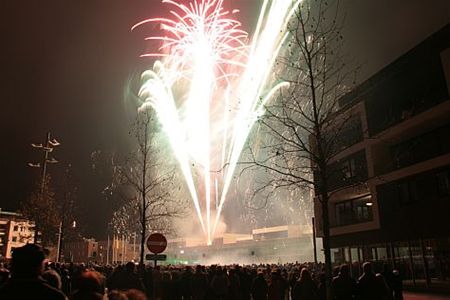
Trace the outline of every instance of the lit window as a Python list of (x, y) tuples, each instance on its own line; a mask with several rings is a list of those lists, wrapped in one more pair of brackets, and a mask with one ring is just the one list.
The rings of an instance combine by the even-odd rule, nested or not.
[(373, 219), (371, 197), (365, 197), (358, 199), (350, 200), (338, 203), (337, 202), (335, 206), (336, 220), (336, 225), (341, 226), (360, 223), (370, 221)]

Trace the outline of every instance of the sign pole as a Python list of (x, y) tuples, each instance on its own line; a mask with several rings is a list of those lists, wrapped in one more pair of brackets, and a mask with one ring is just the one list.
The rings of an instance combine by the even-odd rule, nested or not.
[(315, 220), (314, 216), (313, 218), (312, 216), (312, 225), (313, 241), (313, 247), (314, 261), (317, 266), (317, 254), (316, 237)]

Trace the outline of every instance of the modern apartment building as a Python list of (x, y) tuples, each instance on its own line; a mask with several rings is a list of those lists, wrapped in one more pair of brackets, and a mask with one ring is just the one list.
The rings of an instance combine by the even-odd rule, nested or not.
[[(450, 278), (450, 78), (450, 25), (447, 25), (374, 75), (340, 100), (340, 105), (350, 107), (344, 114), (351, 114), (350, 120), (341, 132), (339, 153), (333, 157), (329, 167), (333, 172), (330, 181), (330, 214), (332, 255), (335, 262), (360, 262), (370, 260), (387, 261), (402, 269), (404, 276), (413, 280), (426, 279), (427, 285), (434, 279)], [(316, 199), (315, 208), (318, 234), (321, 234), (321, 207)]]

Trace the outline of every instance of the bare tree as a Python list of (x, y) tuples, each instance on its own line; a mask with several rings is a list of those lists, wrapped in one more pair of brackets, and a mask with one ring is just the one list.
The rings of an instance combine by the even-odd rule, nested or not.
[(56, 235), (58, 231), (58, 226), (60, 218), (60, 214), (56, 204), (54, 191), (50, 187), (51, 176), (47, 174), (44, 179), (43, 185), (40, 181), (36, 185), (30, 196), (21, 204), (20, 211), (24, 216), (35, 222), (35, 235), (41, 234), (41, 243), (45, 246), (54, 244), (56, 241)]
[(140, 264), (144, 264), (145, 240), (148, 232), (156, 231), (167, 233), (172, 231), (172, 218), (181, 217), (186, 212), (186, 205), (184, 199), (175, 195), (176, 188), (175, 183), (176, 172), (174, 167), (167, 163), (163, 162), (155, 141), (155, 134), (157, 127), (151, 112), (147, 110), (138, 112), (137, 120), (134, 129), (134, 135), (136, 139), (136, 150), (126, 160), (123, 164), (114, 166), (115, 172), (114, 178), (116, 189), (122, 204), (115, 212), (111, 224), (116, 233), (129, 234), (140, 232), (141, 237), (140, 246)]
[(256, 189), (257, 193), (264, 192), (269, 196), (279, 189), (313, 189), (321, 207), (322, 213), (323, 244), (326, 268), (326, 279), (328, 292), (331, 276), (330, 231), (328, 203), (330, 198), (329, 182), (333, 172), (330, 168), (330, 161), (342, 148), (341, 132), (352, 124), (352, 111), (338, 101), (348, 90), (346, 86), (357, 68), (348, 68), (341, 50), (343, 41), (338, 18), (338, 2), (316, 1), (310, 3), (302, 2), (294, 17), (289, 23), (290, 38), (286, 42), (285, 52), (278, 58), (278, 78), (290, 83), (290, 87), (282, 90), (274, 100), (265, 107), (265, 114), (259, 120), (257, 130), (259, 136), (264, 136), (249, 146), (247, 166), (244, 170), (262, 168), (271, 176)]
[(58, 208), (60, 213), (59, 226), (59, 237), (58, 250), (59, 248), (58, 257), (58, 261), (61, 261), (63, 255), (65, 243), (66, 240), (70, 241), (76, 239), (80, 233), (79, 222), (77, 226), (77, 208), (76, 204), (77, 194), (77, 188), (74, 184), (72, 173), (72, 168), (71, 164), (68, 164), (65, 170), (64, 175), (62, 179), (62, 183), (60, 187), (60, 195), (58, 203)]

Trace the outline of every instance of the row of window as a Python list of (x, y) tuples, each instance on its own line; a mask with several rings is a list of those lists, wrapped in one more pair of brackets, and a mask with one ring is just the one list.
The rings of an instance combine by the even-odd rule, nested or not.
[(335, 204), (335, 219), (334, 226), (341, 226), (355, 224), (359, 223), (366, 222), (373, 220), (372, 206), (373, 204), (370, 196), (366, 196), (368, 197), (359, 198), (341, 202)]
[(27, 231), (28, 228), (25, 226), (20, 226), (16, 225), (13, 227), (13, 231), (18, 232), (18, 231), (22, 232)]
[[(422, 187), (420, 183), (420, 178), (411, 178), (398, 182), (397, 185), (398, 197), (400, 204), (405, 205), (419, 202), (422, 195)], [(450, 170), (442, 170), (434, 174), (435, 189), (436, 188), (439, 197), (444, 197), (450, 195)]]
[(431, 131), (398, 144), (391, 147), (390, 151), (393, 162), (392, 168), (395, 169), (402, 168), (418, 162), (427, 160), (438, 156), (450, 152), (450, 141), (448, 138), (448, 134), (450, 131), (450, 124), (437, 128)]
[(360, 182), (367, 180), (368, 176), (366, 156), (364, 149), (351, 155), (341, 160), (330, 165), (329, 169), (330, 173), (329, 182), (329, 189), (330, 191), (347, 186)]

